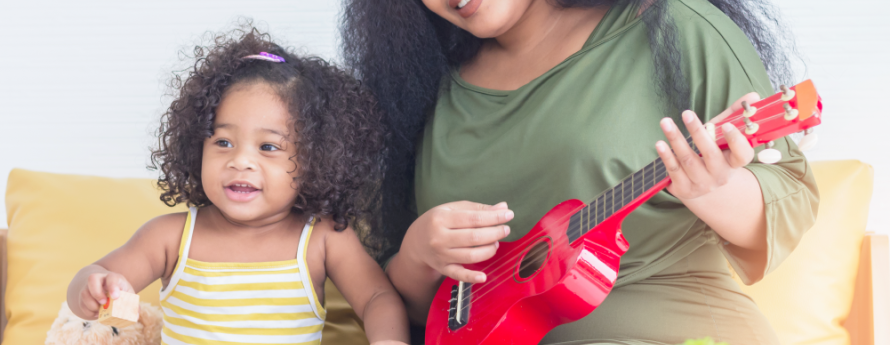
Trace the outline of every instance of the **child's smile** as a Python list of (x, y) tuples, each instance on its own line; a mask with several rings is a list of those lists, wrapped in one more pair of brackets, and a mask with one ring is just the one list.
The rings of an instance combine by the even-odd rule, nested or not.
[(252, 83), (234, 86), (225, 94), (216, 110), (213, 126), (213, 135), (204, 141), (201, 178), (204, 190), (208, 198), (230, 221), (244, 225), (259, 226), (283, 219), (291, 211), (298, 192), (295, 180), (299, 171), (295, 159), (297, 153), (292, 118), (285, 103), (281, 101), (273, 88), (264, 83)]
[(227, 197), (233, 201), (240, 202), (247, 202), (254, 199), (262, 190), (253, 186), (251, 183), (244, 181), (234, 181), (226, 186), (225, 191)]

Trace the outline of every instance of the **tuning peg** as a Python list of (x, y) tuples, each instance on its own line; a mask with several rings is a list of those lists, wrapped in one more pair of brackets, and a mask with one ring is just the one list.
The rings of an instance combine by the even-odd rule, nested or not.
[(783, 107), (785, 111), (784, 119), (788, 121), (790, 121), (796, 118), (798, 118), (799, 113), (797, 109), (793, 109), (788, 103), (783, 103)]
[(714, 124), (709, 122), (704, 125), (705, 129), (712, 140), (716, 141), (716, 129)]
[(752, 135), (758, 131), (760, 126), (756, 123), (752, 121), (747, 117), (743, 117), (744, 122), (746, 126), (745, 131), (746, 135)]
[(798, 144), (801, 151), (807, 151), (813, 149), (816, 145), (818, 141), (818, 136), (812, 128), (805, 130), (805, 134)]
[(781, 160), (782, 156), (781, 152), (773, 148), (775, 142), (771, 141), (767, 143), (767, 149), (760, 151), (757, 155), (759, 161), (766, 164), (773, 164)]
[(741, 104), (744, 110), (743, 115), (746, 119), (752, 116), (756, 113), (758, 109), (757, 108), (752, 106), (746, 101), (742, 101), (742, 103)]
[(795, 91), (794, 91), (790, 89), (786, 86), (781, 84), (780, 88), (782, 92), (782, 95), (781, 99), (783, 102), (787, 102), (795, 97)]

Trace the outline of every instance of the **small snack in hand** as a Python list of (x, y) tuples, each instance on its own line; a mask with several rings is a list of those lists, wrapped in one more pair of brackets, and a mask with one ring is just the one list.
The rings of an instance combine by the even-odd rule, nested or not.
[(119, 297), (113, 300), (109, 295), (106, 303), (101, 308), (98, 319), (99, 323), (110, 326), (121, 328), (126, 327), (138, 321), (139, 313), (139, 297), (137, 294), (121, 291)]

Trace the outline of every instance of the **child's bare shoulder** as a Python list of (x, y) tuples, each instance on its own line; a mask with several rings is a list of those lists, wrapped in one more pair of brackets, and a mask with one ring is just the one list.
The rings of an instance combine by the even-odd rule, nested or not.
[(140, 242), (149, 242), (153, 245), (161, 244), (166, 248), (172, 246), (178, 247), (187, 217), (188, 212), (179, 212), (158, 216), (149, 220), (138, 229), (133, 239)]
[(139, 231), (145, 231), (155, 233), (175, 232), (181, 234), (185, 224), (189, 212), (179, 212), (177, 213), (173, 213), (161, 215), (153, 218), (149, 220), (141, 227)]
[[(351, 264), (349, 257), (354, 255), (359, 252), (365, 252), (356, 234), (351, 226), (341, 227), (329, 216), (316, 216), (316, 220), (313, 226), (312, 235), (309, 240), (311, 248), (309, 254), (315, 261), (315, 270), (311, 267), (312, 272), (314, 277), (318, 276), (323, 277), (330, 274), (329, 270), (343, 270), (342, 266)], [(310, 266), (313, 266), (311, 259)], [(325, 275), (318, 275), (323, 272)]]
[[(137, 232), (132, 239), (140, 242), (136, 245), (147, 251), (156, 252), (148, 257), (155, 257), (163, 263), (163, 275), (161, 278), (166, 282), (169, 278), (173, 270), (178, 259), (180, 244), (188, 214), (188, 212), (179, 212), (158, 216), (147, 221)], [(159, 253), (154, 251), (163, 248)]]
[(155, 279), (159, 278), (168, 279), (177, 260), (180, 241), (187, 214), (183, 213), (174, 213), (156, 217), (144, 223), (124, 245), (98, 261), (97, 264), (111, 271), (121, 272), (133, 269), (131, 264), (136, 261), (147, 263), (150, 271), (151, 279), (144, 282), (146, 285)]
[(324, 232), (333, 231), (333, 227), (335, 226), (335, 222), (333, 220), (330, 216), (320, 216), (316, 215), (315, 217), (314, 215), (313, 233), (320, 232)]
[(336, 223), (331, 216), (316, 216), (316, 221), (313, 227), (313, 235), (320, 234), (324, 235), (319, 237), (339, 236), (348, 235), (353, 235), (354, 237), (354, 232), (352, 226), (346, 226), (345, 229), (341, 227)]
[(311, 236), (309, 240), (313, 247), (321, 250), (321, 257), (327, 258), (329, 254), (327, 249), (339, 248), (343, 248), (343, 244), (348, 243), (359, 243), (359, 240), (351, 225), (343, 228), (329, 216), (316, 216)]
[(332, 259), (338, 262), (338, 257), (344, 255), (349, 255), (354, 251), (364, 251), (364, 248), (358, 235), (351, 225), (347, 225), (345, 228), (341, 226), (329, 216), (320, 216), (316, 222), (310, 241), (314, 239), (319, 246), (324, 249), (324, 257), (326, 261)]

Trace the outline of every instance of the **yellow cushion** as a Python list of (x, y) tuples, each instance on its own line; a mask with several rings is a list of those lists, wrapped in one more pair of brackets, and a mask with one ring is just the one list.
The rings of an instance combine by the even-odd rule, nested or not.
[(369, 344), (368, 340), (365, 334), (362, 321), (356, 314), (348, 303), (329, 278), (325, 285), (325, 300), (326, 318), (325, 325), (322, 331), (322, 345), (329, 344), (343, 344), (358, 345)]
[[(8, 254), (9, 264), (5, 311), (9, 321), (4, 334), (3, 345), (16, 344), (42, 344), (66, 294), (68, 284), (79, 269), (95, 261), (127, 241), (137, 228), (150, 219), (161, 214), (186, 211), (184, 206), (169, 208), (159, 200), (160, 193), (151, 179), (119, 179), (46, 173), (14, 169), (8, 179), (6, 202), (9, 227)], [(327, 319), (323, 333), (323, 344), (367, 344), (361, 321), (329, 279), (325, 286)], [(142, 301), (158, 305), (160, 281), (156, 281), (140, 293)]]
[(849, 335), (842, 325), (849, 313), (852, 302), (861, 244), (865, 229), (872, 191), (873, 171), (871, 166), (855, 160), (811, 162), (820, 194), (819, 212), (816, 223), (803, 237), (799, 245), (785, 262), (761, 281), (751, 286), (742, 286), (742, 290), (753, 298), (775, 329), (782, 344), (788, 345), (805, 344), (850, 344)]
[[(3, 344), (42, 344), (62, 302), (66, 300), (67, 287), (76, 272), (126, 242), (139, 226), (151, 218), (166, 213), (184, 211), (185, 207), (169, 208), (158, 199), (160, 193), (149, 179), (118, 179), (45, 173), (15, 169), (9, 175), (6, 198), (9, 229), (8, 246), (8, 284), (5, 298), (8, 323), (4, 335)], [(159, 280), (140, 293), (141, 300), (157, 305), (160, 286)]]

